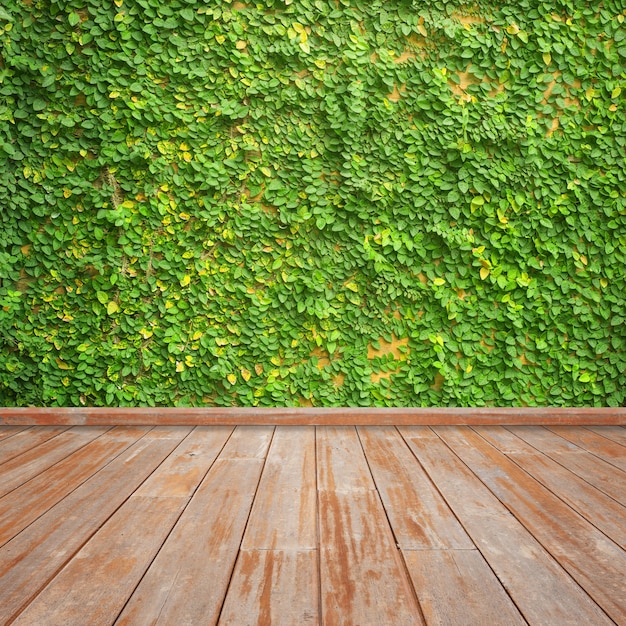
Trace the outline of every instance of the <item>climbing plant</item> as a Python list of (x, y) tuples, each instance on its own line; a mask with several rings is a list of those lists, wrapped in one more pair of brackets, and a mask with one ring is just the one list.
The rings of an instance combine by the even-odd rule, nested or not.
[(260, 0), (256, 3), (189, 0), (3, 0), (0, 19), (0, 405), (461, 405), (621, 405), (626, 397), (626, 11), (623, 1), (521, 0), (511, 3), (403, 0)]

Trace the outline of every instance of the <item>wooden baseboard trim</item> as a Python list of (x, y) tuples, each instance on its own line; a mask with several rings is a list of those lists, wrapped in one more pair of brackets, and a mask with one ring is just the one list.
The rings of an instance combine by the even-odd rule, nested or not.
[(313, 408), (309, 407), (295, 408), (184, 408), (180, 407), (102, 408), (54, 408), (26, 407), (14, 408), (0, 407), (0, 425), (489, 425), (626, 425), (626, 408), (507, 407), (451, 408)]

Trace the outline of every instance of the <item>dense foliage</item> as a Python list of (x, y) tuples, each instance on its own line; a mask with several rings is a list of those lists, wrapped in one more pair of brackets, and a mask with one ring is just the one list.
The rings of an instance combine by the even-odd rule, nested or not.
[(0, 405), (192, 404), (197, 405), (620, 405), (626, 396), (626, 11), (623, 1), (521, 0), (512, 3), (402, 0), (261, 0), (256, 4), (186, 0), (4, 0), (0, 9)]

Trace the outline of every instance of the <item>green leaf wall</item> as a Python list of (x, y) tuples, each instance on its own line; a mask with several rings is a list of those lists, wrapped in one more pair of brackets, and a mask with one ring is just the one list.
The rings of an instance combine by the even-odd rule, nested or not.
[(4, 0), (0, 14), (0, 405), (308, 405), (319, 406), (622, 405), (626, 395), (626, 7), (622, 1), (488, 2), (373, 0), (267, 0), (257, 3), (181, 0)]

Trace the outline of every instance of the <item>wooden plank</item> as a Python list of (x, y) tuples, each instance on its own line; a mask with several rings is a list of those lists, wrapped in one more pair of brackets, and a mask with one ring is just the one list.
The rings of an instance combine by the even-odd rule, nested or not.
[(595, 601), (618, 623), (626, 622), (626, 587), (623, 582), (626, 569), (626, 553), (597, 529), (577, 514), (552, 493), (470, 429), (450, 426), (433, 429), (455, 453), (554, 557)]
[(317, 452), (317, 475), (318, 489), (334, 491), (354, 491), (375, 490), (375, 485), (370, 472), (355, 428), (351, 426), (344, 426), (330, 427), (316, 428)]
[(11, 437), (0, 441), (0, 464), (4, 463), (17, 456), (43, 443), (68, 429), (68, 426), (45, 426), (38, 428), (28, 429), (18, 433)]
[(424, 624), (421, 613), (406, 571), (377, 493), (373, 491), (363, 489), (350, 491), (332, 491), (324, 490), (319, 492), (321, 606), (324, 624), (391, 624), (395, 626)]
[(550, 407), (482, 407), (388, 408), (246, 407), (239, 408), (225, 407), (150, 407), (122, 408), (84, 407), (63, 408), (21, 407), (16, 408), (0, 407), (0, 424), (13, 425), (50, 425), (54, 424), (77, 425), (114, 425), (125, 424), (148, 425), (328, 425), (419, 425), (452, 424), (565, 424), (626, 425), (626, 407), (580, 408)]
[(73, 427), (48, 440), (40, 445), (25, 452), (0, 465), (0, 497), (3, 496), (62, 460), (107, 431), (108, 427)]
[[(507, 453), (508, 457), (531, 476), (614, 541), (623, 549), (626, 548), (626, 508), (556, 462), (544, 455), (522, 440), (518, 439), (520, 449)], [(510, 437), (514, 435), (501, 427), (475, 427), (474, 429), (488, 441), (503, 452), (502, 448), (507, 446)], [(505, 445), (501, 447), (502, 441)]]
[(317, 534), (315, 446), (315, 431), (313, 427), (297, 427), (281, 426), (276, 429), (267, 457), (242, 544), (242, 550), (292, 550), (315, 549), (317, 545)]
[(356, 431), (353, 427), (321, 427), (317, 429), (318, 507), (319, 511), (321, 596), (323, 624), (423, 624), (419, 608), (374, 483)]
[(315, 625), (320, 624), (317, 550), (242, 550), (239, 555), (232, 580), (229, 587), (219, 620), (220, 625), (240, 626), (244, 624), (279, 624), (285, 626), (298, 626)]
[[(592, 485), (621, 504), (626, 506), (626, 473), (603, 460), (567, 442), (557, 435), (543, 428), (537, 430), (533, 427), (510, 427), (509, 430), (519, 437)], [(562, 451), (562, 445), (551, 443), (550, 437), (572, 447), (575, 451)]]
[(221, 427), (196, 427), (181, 443), (148, 479), (135, 491), (134, 496), (157, 497), (190, 497), (206, 474), (231, 435), (233, 428), (227, 426)]
[[(0, 605), (0, 623), (6, 623), (24, 608), (63, 566), (167, 456), (176, 446), (178, 441), (171, 437), (163, 438), (159, 429), (153, 429), (85, 482), (6, 544), (0, 550), (0, 591), (2, 598)], [(181, 428), (180, 439), (189, 433), (190, 428)]]
[(267, 426), (240, 426), (235, 429), (231, 437), (220, 455), (220, 459), (265, 459), (268, 449), (274, 433), (274, 428)]
[(588, 426), (587, 429), (624, 446), (626, 446), (626, 429), (620, 426)]
[[(0, 498), (0, 546), (4, 544), (45, 513), (137, 440), (137, 434), (129, 434), (125, 440), (118, 432), (112, 438), (108, 433), (89, 443), (72, 455), (40, 474), (18, 489)], [(144, 434), (149, 429), (144, 428)]]
[(187, 502), (187, 498), (174, 496), (160, 498), (132, 496), (86, 544), (50, 582), (14, 621), (14, 626), (66, 626), (70, 624), (110, 624), (113, 616), (118, 614), (159, 548)]
[(556, 427), (550, 426), (551, 431), (583, 449), (601, 458), (624, 471), (626, 471), (626, 447), (584, 428), (569, 426)]
[(505, 624), (509, 626), (525, 626), (526, 622), (478, 550), (421, 550), (402, 552), (426, 621), (429, 626), (448, 626), (458, 624)]
[(0, 426), (0, 440), (6, 439), (26, 429), (28, 426)]
[(397, 431), (395, 427), (359, 427), (358, 431), (368, 464), (373, 476), (399, 547), (406, 550), (417, 549), (472, 549), (474, 545)]
[(613, 623), (537, 541), (508, 511), (504, 506), (449, 448), (442, 440), (412, 437), (410, 428), (400, 430), (418, 459), (438, 488), (528, 623), (569, 625), (592, 624), (596, 626)]
[[(247, 430), (239, 427), (230, 439), (195, 493), (189, 504), (121, 613), (116, 624), (213, 624), (217, 621), (244, 531), (263, 465), (263, 458), (245, 455), (259, 454), (260, 445), (251, 445), (239, 431)], [(250, 430), (250, 438), (257, 438), (269, 445), (272, 429)]]

